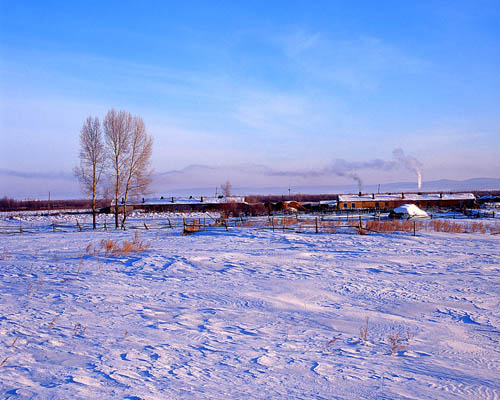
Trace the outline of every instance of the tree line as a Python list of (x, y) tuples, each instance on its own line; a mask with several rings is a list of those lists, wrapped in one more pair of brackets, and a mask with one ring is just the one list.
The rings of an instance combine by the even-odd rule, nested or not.
[[(33, 211), (66, 210), (86, 209), (91, 208), (91, 200), (42, 200), (38, 199), (18, 200), (5, 196), (0, 199), (0, 211)], [(101, 199), (96, 201), (96, 206), (99, 208), (104, 207), (108, 204), (106, 200)]]
[[(93, 228), (96, 229), (97, 198), (99, 194), (107, 198), (112, 197), (115, 220), (115, 228), (124, 228), (127, 217), (127, 201), (146, 192), (152, 180), (151, 160), (153, 144), (153, 138), (147, 134), (143, 119), (123, 110), (117, 111), (111, 108), (103, 119), (102, 125), (98, 118), (90, 116), (86, 118), (81, 129), (80, 138), (79, 166), (75, 167), (74, 172), (80, 183), (84, 192), (91, 195), (93, 222)], [(122, 217), (120, 222), (120, 207), (122, 211)]]

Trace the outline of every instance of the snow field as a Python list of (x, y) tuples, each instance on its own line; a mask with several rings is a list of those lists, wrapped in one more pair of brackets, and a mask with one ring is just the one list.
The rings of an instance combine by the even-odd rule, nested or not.
[[(3, 235), (0, 247), (0, 364), (0, 393), (3, 398), (122, 398), (126, 399), (283, 398), (351, 399), (394, 398), (423, 399), (446, 398), (473, 398), (496, 399), (500, 397), (500, 277), (500, 244), (498, 235), (432, 233), (373, 235), (285, 233), (232, 228), (202, 232), (189, 236), (172, 236), (162, 231), (144, 231), (141, 238), (152, 246), (143, 253), (114, 256), (85, 254), (89, 242), (98, 245), (102, 239), (131, 240), (133, 232), (86, 232)], [(388, 336), (398, 333), (407, 339), (407, 348), (392, 354)], [(359, 338), (368, 316), (367, 341)]]

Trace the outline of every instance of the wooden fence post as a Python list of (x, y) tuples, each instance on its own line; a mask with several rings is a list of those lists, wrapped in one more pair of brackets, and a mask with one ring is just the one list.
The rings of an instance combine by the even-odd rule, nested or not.
[(20, 219), (19, 224), (19, 233), (23, 233), (22, 224)]
[(167, 219), (169, 223), (170, 228), (173, 229), (171, 222), (168, 216)]
[(275, 225), (274, 214), (272, 217), (272, 227), (274, 233), (275, 230)]
[(78, 226), (80, 233), (82, 230), (82, 228), (78, 221), (79, 220), (76, 220), (77, 228)]
[(56, 231), (55, 226), (55, 224), (52, 224), (53, 232), (55, 232)]
[(413, 221), (413, 236), (416, 236), (416, 221)]
[(107, 223), (105, 218), (104, 225), (104, 230), (107, 231)]
[(318, 217), (316, 217), (315, 220), (315, 230), (317, 234), (319, 232), (318, 227)]

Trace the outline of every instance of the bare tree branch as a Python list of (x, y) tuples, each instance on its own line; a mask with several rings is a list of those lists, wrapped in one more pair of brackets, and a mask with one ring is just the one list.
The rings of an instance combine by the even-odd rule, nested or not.
[(96, 196), (103, 171), (105, 167), (105, 154), (100, 123), (98, 118), (93, 118), (89, 116), (85, 121), (82, 127), (80, 135), (80, 154), (79, 152), (80, 165), (74, 168), (74, 173), (80, 182), (84, 192), (92, 195), (93, 229), (96, 229)]
[(113, 109), (108, 111), (104, 120), (104, 132), (107, 150), (107, 154), (110, 164), (110, 181), (113, 191), (114, 196), (115, 228), (119, 229), (118, 213), (119, 215), (119, 199), (124, 187), (124, 177), (123, 172), (126, 168), (131, 146), (132, 118), (131, 114), (122, 110), (117, 112)]
[(124, 210), (122, 222), (122, 227), (124, 227), (127, 216), (126, 211), (127, 201), (129, 196), (137, 196), (146, 191), (152, 180), (151, 177), (152, 172), (150, 168), (152, 152), (153, 140), (146, 132), (144, 121), (139, 116), (134, 116), (132, 124), (130, 147), (130, 152), (126, 161), (124, 200)]
[(226, 199), (231, 196), (231, 190), (232, 186), (230, 182), (228, 181), (225, 182), (225, 183), (221, 185), (221, 189), (223, 194)]

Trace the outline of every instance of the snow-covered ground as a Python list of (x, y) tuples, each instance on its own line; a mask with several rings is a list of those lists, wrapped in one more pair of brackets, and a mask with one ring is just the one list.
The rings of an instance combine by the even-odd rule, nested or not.
[[(98, 245), (103, 239), (130, 240), (135, 232), (50, 232), (2, 235), (0, 245), (0, 398), (228, 399), (374, 399), (437, 399), (499, 399), (500, 391), (500, 235), (419, 232), (417, 237), (407, 234), (309, 234), (264, 230), (232, 228), (214, 229), (184, 237), (175, 230), (143, 230), (140, 237), (152, 246), (143, 253), (119, 256), (89, 255), (89, 244)], [(393, 352), (388, 337), (399, 334), (401, 341)], [(361, 329), (367, 328), (365, 341)]]

